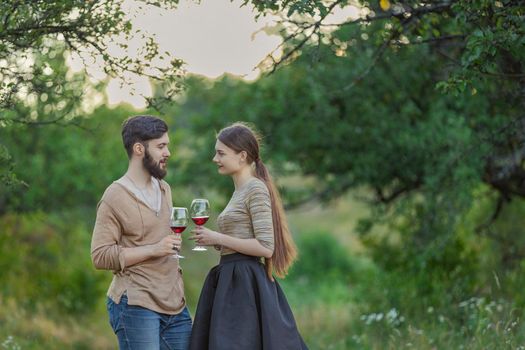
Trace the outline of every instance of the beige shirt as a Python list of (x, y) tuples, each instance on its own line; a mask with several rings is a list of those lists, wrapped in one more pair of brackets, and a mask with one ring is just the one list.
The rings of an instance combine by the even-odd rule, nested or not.
[(138, 305), (160, 313), (171, 314), (179, 314), (185, 306), (184, 289), (181, 270), (177, 259), (170, 255), (158, 258), (153, 258), (131, 266), (127, 266), (121, 248), (142, 246), (156, 243), (171, 232), (169, 225), (169, 220), (172, 200), (170, 187), (164, 180), (160, 184), (162, 201), (159, 215), (126, 187), (116, 181), (107, 188), (97, 207), (97, 215), (91, 243), (91, 257), (96, 269), (112, 270), (114, 275), (107, 294), (114, 302), (119, 303), (123, 293), (127, 292), (129, 305)]
[[(274, 237), (271, 202), (268, 189), (263, 181), (254, 177), (234, 192), (227, 206), (218, 217), (218, 226), (221, 233), (229, 235), (238, 238), (246, 239), (255, 238), (265, 247), (273, 251), (274, 247)], [(236, 252), (224, 246), (221, 251), (222, 255), (230, 254)]]
[(145, 191), (141, 191), (127, 176), (123, 176), (123, 177), (116, 181), (115, 182), (123, 185), (139, 199), (144, 201), (149, 207), (157, 212), (160, 212), (162, 201), (160, 186), (160, 180), (159, 180), (151, 176), (151, 180), (155, 195), (151, 198), (146, 197)]

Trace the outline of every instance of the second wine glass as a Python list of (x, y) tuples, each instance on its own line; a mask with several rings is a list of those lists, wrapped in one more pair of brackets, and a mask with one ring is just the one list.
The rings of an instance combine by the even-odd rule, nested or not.
[[(210, 214), (210, 208), (209, 201), (205, 199), (194, 199), (191, 204), (190, 211), (191, 217), (194, 223), (199, 226), (204, 225), (208, 221)], [(202, 246), (197, 245), (191, 250), (198, 251), (206, 251), (207, 249)]]

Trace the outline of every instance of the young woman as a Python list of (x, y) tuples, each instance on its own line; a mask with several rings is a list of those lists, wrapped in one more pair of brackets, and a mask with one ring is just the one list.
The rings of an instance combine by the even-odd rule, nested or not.
[(259, 156), (259, 139), (256, 133), (243, 123), (236, 123), (220, 131), (216, 141), (214, 161), (220, 174), (232, 176), (235, 190), (228, 204), (218, 218), (219, 233), (201, 226), (194, 229), (192, 238), (200, 245), (213, 245), (221, 247), (221, 257), (219, 265), (211, 269), (203, 286), (197, 308), (192, 331), (190, 350), (227, 350), (288, 349), (292, 350), (307, 349), (297, 329), (293, 314), (279, 285), (273, 278), (272, 273), (283, 278), (296, 256), (296, 249), (289, 231), (280, 197), (265, 166)]

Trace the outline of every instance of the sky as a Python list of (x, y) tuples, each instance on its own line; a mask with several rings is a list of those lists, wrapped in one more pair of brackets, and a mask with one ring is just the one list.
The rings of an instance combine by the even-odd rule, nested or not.
[[(238, 0), (202, 0), (198, 3), (194, 0), (180, 0), (176, 10), (168, 10), (151, 7), (140, 15), (131, 17), (133, 25), (154, 35), (162, 51), (168, 51), (173, 56), (186, 61), (185, 69), (189, 73), (198, 74), (213, 79), (227, 73), (237, 75), (249, 80), (257, 79), (259, 71), (256, 67), (268, 54), (276, 49), (282, 41), (278, 35), (269, 35), (260, 29), (275, 24), (276, 18), (267, 16), (256, 20), (254, 11), (248, 6), (241, 7), (242, 2)], [(146, 78), (133, 77), (134, 84), (123, 86), (116, 80), (110, 80), (107, 87), (107, 101), (110, 107), (122, 102), (129, 103), (139, 110), (147, 105), (141, 95), (150, 96), (152, 91), (151, 86)], [(330, 23), (336, 23), (356, 14), (355, 10), (353, 13), (337, 13), (331, 16)], [(105, 75), (96, 66), (88, 68), (88, 72), (95, 78), (102, 79)], [(132, 0), (126, 0), (125, 4), (130, 9), (130, 13), (137, 9), (137, 3)], [(79, 60), (73, 57), (71, 65), (78, 70), (84, 67)]]
[[(261, 18), (256, 21), (254, 12), (249, 6), (240, 7), (241, 1), (219, 0), (202, 0), (199, 4), (194, 1), (186, 0), (181, 0), (176, 10), (166, 10), (151, 8), (145, 13), (132, 19), (134, 25), (154, 35), (162, 51), (167, 51), (186, 62), (185, 68), (188, 73), (203, 75), (210, 78), (216, 78), (226, 73), (237, 75), (249, 80), (255, 79), (260, 71), (254, 67), (279, 45), (281, 38), (276, 35), (270, 36), (260, 29), (273, 23), (271, 18)], [(124, 101), (139, 109), (145, 107), (145, 101), (139, 94), (151, 95), (151, 84), (144, 78), (134, 78), (135, 86), (123, 86), (116, 80), (110, 80), (106, 91), (109, 105), (114, 105)], [(136, 90), (138, 94), (131, 94), (132, 89)], [(97, 72), (93, 76), (101, 76)], [(131, 1), (127, 3), (134, 5)]]

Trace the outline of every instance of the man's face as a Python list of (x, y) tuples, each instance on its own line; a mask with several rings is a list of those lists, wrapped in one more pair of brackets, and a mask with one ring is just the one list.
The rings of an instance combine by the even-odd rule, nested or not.
[(167, 159), (169, 158), (170, 154), (168, 147), (169, 143), (169, 138), (167, 132), (164, 135), (157, 139), (149, 140), (146, 145), (145, 150), (145, 154), (143, 160), (143, 164), (145, 168), (150, 174), (152, 176), (158, 179), (161, 179), (165, 177), (167, 173)]

